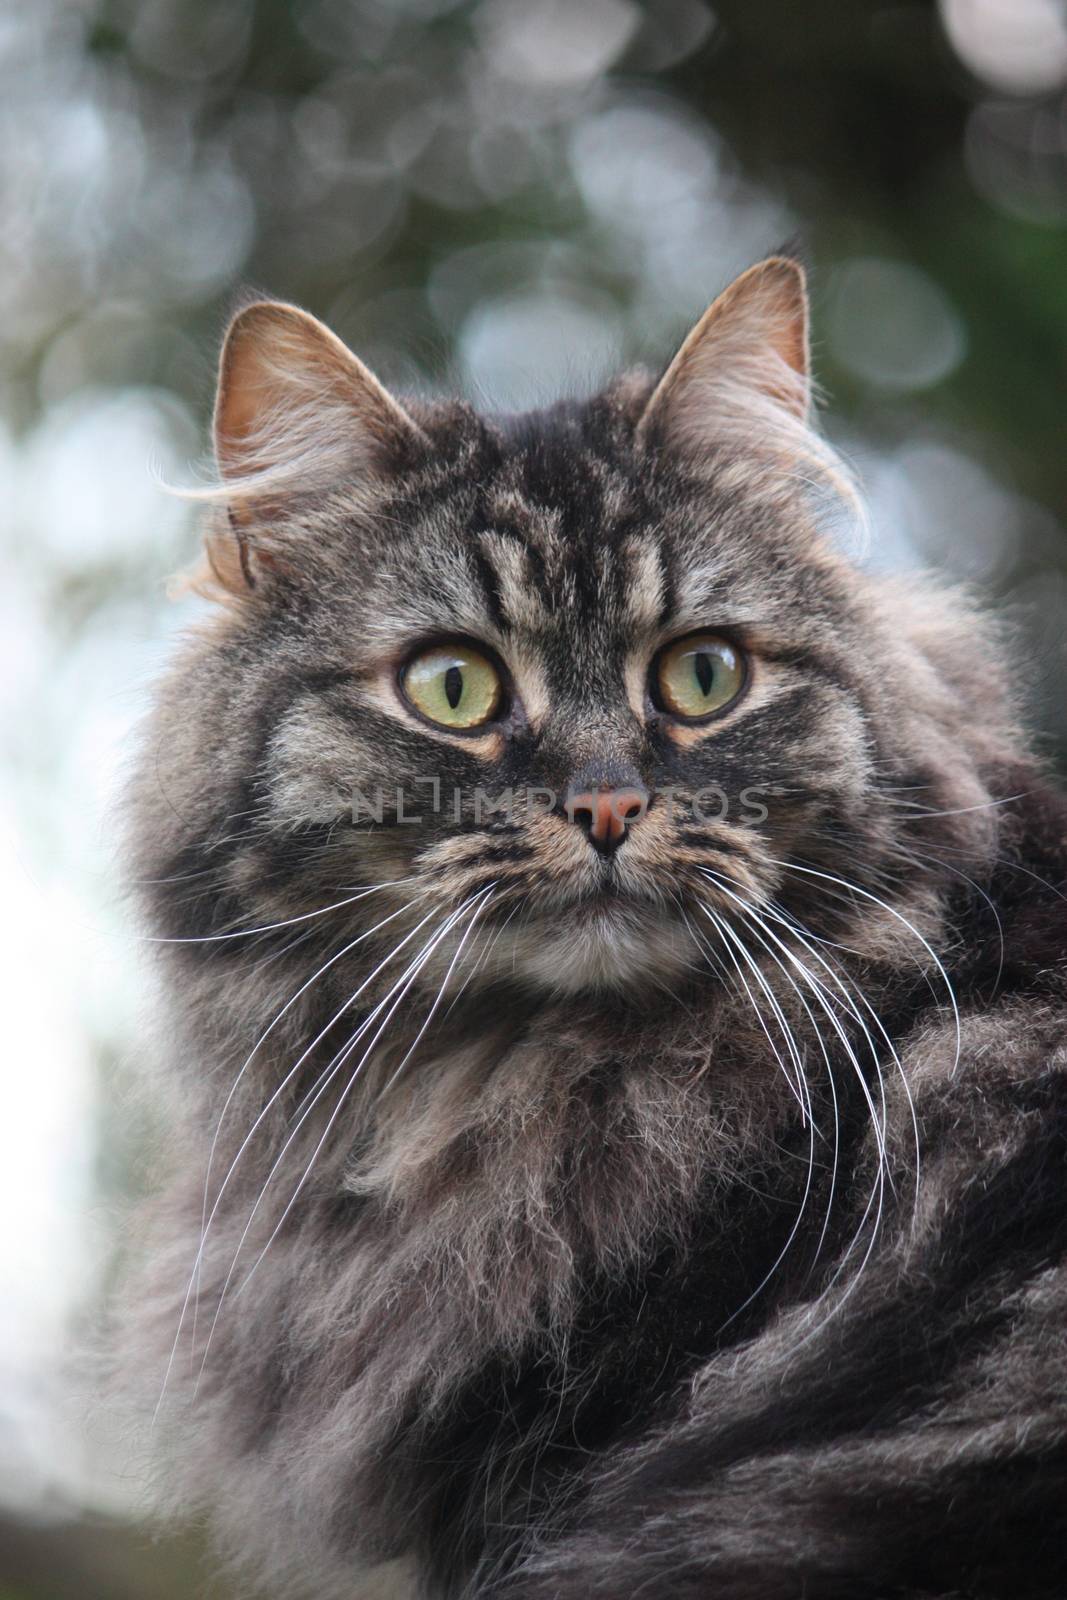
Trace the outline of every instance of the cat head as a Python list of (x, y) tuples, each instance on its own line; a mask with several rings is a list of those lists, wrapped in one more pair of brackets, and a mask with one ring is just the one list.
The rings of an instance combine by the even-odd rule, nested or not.
[(481, 417), (464, 404), (402, 404), (317, 320), (289, 305), (256, 302), (238, 314), (225, 338), (215, 419), (219, 485), (209, 493), (208, 588), (221, 605), (179, 664), (161, 703), (152, 782), (142, 784), (146, 868), (184, 885), (163, 910), (169, 936), (196, 938), (279, 924), (290, 937), (337, 901), (405, 947), (414, 982), (513, 983), (532, 991), (612, 991), (717, 980), (742, 903), (828, 931), (871, 911), (858, 895), (917, 895), (915, 811), (955, 813), (954, 849), (987, 847), (986, 773), (1011, 747), (998, 654), (965, 614), (943, 597), (872, 582), (849, 565), (829, 533), (860, 506), (846, 471), (812, 426), (805, 282), (795, 262), (775, 257), (747, 272), (711, 305), (659, 380), (631, 373), (594, 398), (515, 417)]

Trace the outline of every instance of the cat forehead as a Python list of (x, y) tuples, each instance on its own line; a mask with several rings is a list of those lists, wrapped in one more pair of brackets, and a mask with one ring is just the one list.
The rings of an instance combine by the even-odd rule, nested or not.
[(649, 532), (654, 524), (647, 472), (643, 472), (632, 434), (612, 406), (594, 401), (584, 405), (564, 402), (545, 410), (483, 422), (482, 449), (472, 465), (477, 492), (471, 505), (468, 526), (473, 535), (489, 529), (534, 553), (544, 576), (563, 576), (584, 559), (593, 559), (627, 532)]
[(571, 449), (550, 455), (540, 452), (510, 459), (487, 483), (466, 529), (481, 579), (501, 625), (534, 629), (573, 613), (586, 619), (611, 617), (628, 626), (655, 625), (667, 606), (670, 586), (668, 552), (657, 521), (629, 474), (591, 450)]
[(416, 485), (407, 508), (409, 566), (402, 574), (446, 603), (456, 604), (464, 587), (478, 596), (493, 627), (503, 632), (554, 629), (573, 619), (587, 626), (614, 624), (627, 630), (660, 628), (683, 602), (728, 604), (738, 587), (750, 589), (751, 568), (728, 524), (742, 525), (716, 487), (642, 458), (625, 423), (612, 408), (565, 405), (497, 423), (471, 419), (462, 448), (451, 450), (428, 484)]

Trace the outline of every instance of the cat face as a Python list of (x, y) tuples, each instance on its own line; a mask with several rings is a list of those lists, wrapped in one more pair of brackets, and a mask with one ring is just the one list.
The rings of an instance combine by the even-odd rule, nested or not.
[(752, 271), (710, 309), (658, 385), (628, 378), (592, 401), (491, 422), (458, 405), (404, 411), (323, 327), (290, 307), (253, 306), (235, 321), (224, 354), (216, 426), (224, 515), (208, 544), (217, 584), (229, 602), (209, 650), (182, 681), (206, 786), (193, 808), (216, 837), (235, 812), (244, 819), (226, 882), (228, 915), (287, 920), (366, 889), (390, 940), (409, 937), (420, 980), (508, 981), (559, 992), (673, 986), (707, 970), (739, 904), (791, 903), (790, 863), (818, 870), (856, 857), (877, 871), (895, 846), (889, 790), (916, 769), (914, 719), (930, 689), (912, 647), (822, 535), (819, 518), (842, 485), (832, 458), (807, 427), (805, 301), (798, 269), (779, 260)]

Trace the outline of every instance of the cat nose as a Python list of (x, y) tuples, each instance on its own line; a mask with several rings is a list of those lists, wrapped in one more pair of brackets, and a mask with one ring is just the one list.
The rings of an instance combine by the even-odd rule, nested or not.
[(611, 855), (623, 841), (630, 826), (644, 814), (648, 804), (648, 792), (642, 787), (634, 785), (609, 789), (594, 788), (568, 794), (563, 806), (565, 817), (581, 827), (594, 848), (603, 855)]

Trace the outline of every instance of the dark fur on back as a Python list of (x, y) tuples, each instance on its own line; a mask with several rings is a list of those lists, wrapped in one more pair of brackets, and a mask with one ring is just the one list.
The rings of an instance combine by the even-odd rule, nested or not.
[[(783, 333), (776, 365), (744, 363), (717, 319), (658, 386), (632, 376), (591, 401), (495, 422), (460, 406), (400, 410), (360, 368), (275, 406), (223, 488), (212, 562), (225, 601), (184, 649), (160, 692), (133, 797), (133, 856), (169, 993), (164, 1051), (175, 1092), (174, 1165), (150, 1217), (123, 1348), (165, 1424), (172, 1492), (275, 1592), (507, 1597), (726, 1597), (730, 1600), (1063, 1595), (1067, 1525), (1067, 972), (1067, 811), (1025, 749), (992, 625), (956, 596), (857, 572), (824, 536), (843, 484), (785, 382), (798, 362)], [(497, 723), (463, 736), (429, 727), (402, 701), (396, 671), (432, 638), (471, 639), (505, 665), (514, 693)], [(667, 642), (698, 629), (726, 630), (750, 659), (748, 691), (713, 725), (680, 728), (648, 697), (648, 665)], [(564, 813), (521, 805), (530, 792), (632, 783), (653, 799), (609, 863)], [(268, 307), (290, 342), (262, 370), (285, 373), (305, 332)], [(710, 785), (728, 798), (725, 816), (692, 809)], [(477, 791), (512, 792), (511, 808), (479, 810)], [(380, 819), (351, 807), (382, 789)], [(433, 776), (449, 804), (425, 805)]]

